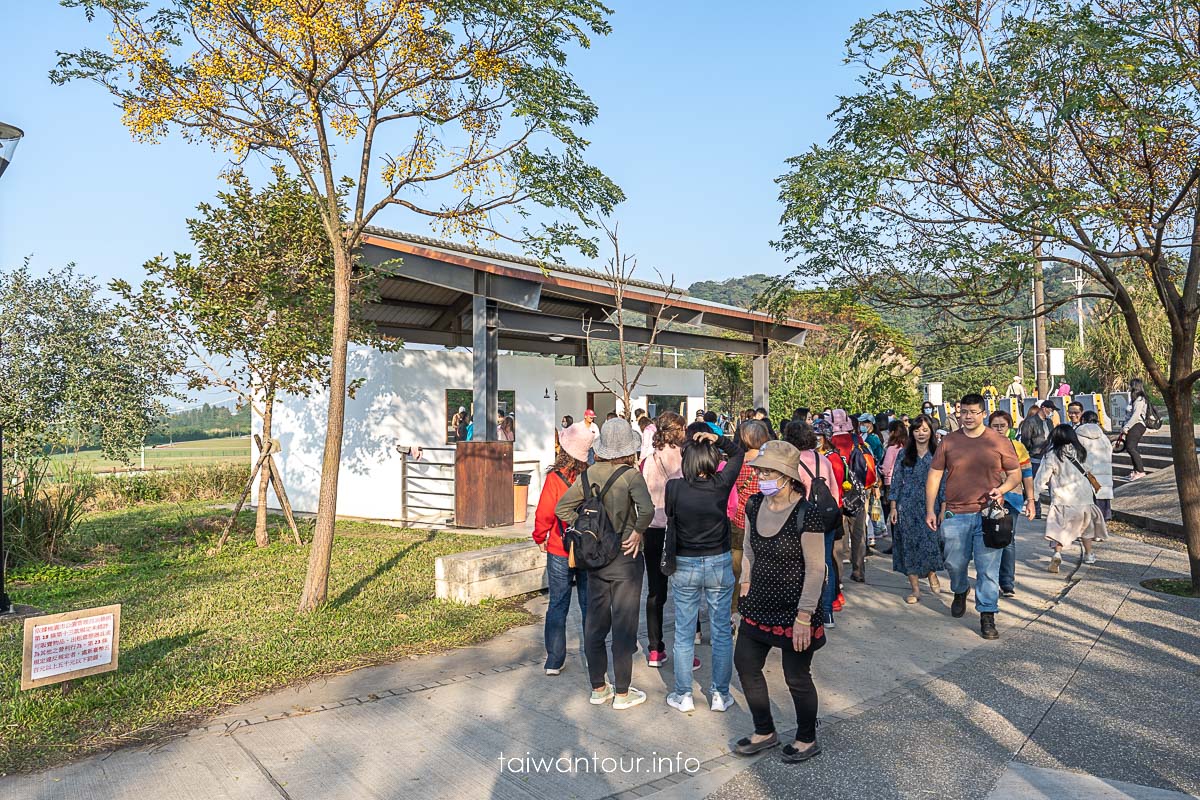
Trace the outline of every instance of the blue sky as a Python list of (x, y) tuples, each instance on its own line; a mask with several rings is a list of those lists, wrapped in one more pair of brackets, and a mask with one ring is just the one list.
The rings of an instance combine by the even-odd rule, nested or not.
[[(590, 160), (617, 181), (629, 198), (617, 211), (624, 249), (638, 254), (643, 271), (654, 265), (683, 284), (756, 272), (779, 273), (786, 269), (781, 255), (768, 245), (778, 232), (779, 206), (773, 181), (784, 169), (784, 159), (827, 137), (837, 96), (854, 90), (854, 71), (842, 62), (844, 40), (853, 21), (885, 7), (884, 2), (753, 2), (732, 6), (728, 3), (614, 0), (613, 33), (571, 61), (571, 70), (600, 107), (600, 120), (585, 133), (591, 139)], [(13, 268), (29, 255), (37, 272), (75, 261), (80, 271), (107, 281), (115, 276), (138, 282), (143, 261), (156, 254), (188, 249), (184, 219), (223, 185), (216, 176), (227, 163), (222, 154), (172, 138), (159, 145), (136, 144), (120, 123), (120, 112), (97, 86), (81, 83), (56, 88), (47, 78), (57, 51), (100, 44), (106, 29), (49, 0), (36, 0), (7, 13), (0, 43), (0, 118), (27, 131), (12, 166), (0, 182), (0, 268)], [(396, 210), (386, 211), (377, 224), (428, 233), (424, 223)]]

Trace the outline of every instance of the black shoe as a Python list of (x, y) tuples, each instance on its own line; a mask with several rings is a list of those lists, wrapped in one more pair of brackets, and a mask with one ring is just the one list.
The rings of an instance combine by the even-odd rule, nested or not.
[(736, 755), (749, 756), (778, 745), (779, 741), (777, 734), (773, 734), (769, 739), (759, 742), (752, 742), (750, 737), (745, 737), (736, 741), (734, 752)]
[(850, 576), (852, 581), (860, 583), (865, 583), (865, 578), (862, 574), (854, 573)]
[(1011, 598), (1015, 597), (1015, 588), (1001, 588), (1001, 595), (1006, 598)]
[(822, 751), (819, 743), (814, 741), (811, 747), (801, 751), (796, 749), (793, 744), (788, 744), (783, 747), (781, 760), (785, 763), (800, 763), (820, 755)]
[(962, 593), (955, 593), (951, 608), (951, 613), (954, 618), (961, 618), (965, 613), (967, 593)]
[(994, 613), (990, 612), (981, 612), (980, 623), (981, 636), (986, 640), (994, 640), (1000, 638), (994, 622)]

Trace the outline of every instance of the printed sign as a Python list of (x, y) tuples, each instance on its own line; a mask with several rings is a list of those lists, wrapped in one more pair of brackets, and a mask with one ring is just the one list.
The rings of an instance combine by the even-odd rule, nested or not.
[(79, 677), (117, 670), (121, 607), (119, 604), (61, 614), (25, 618), (21, 689), (26, 690)]

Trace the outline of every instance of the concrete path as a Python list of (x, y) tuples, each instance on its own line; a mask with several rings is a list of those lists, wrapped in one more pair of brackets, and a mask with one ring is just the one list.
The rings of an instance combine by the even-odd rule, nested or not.
[[(977, 614), (956, 621), (948, 615), (949, 595), (925, 595), (917, 607), (903, 604), (906, 580), (890, 572), (890, 556), (870, 558), (867, 585), (847, 587), (848, 606), (813, 665), (821, 699), (823, 756), (804, 766), (785, 767), (774, 752), (747, 762), (729, 754), (730, 743), (753, 728), (735, 679), (736, 708), (724, 714), (708, 712), (700, 691), (707, 691), (709, 647), (696, 648), (705, 665), (696, 675), (697, 712), (682, 716), (663, 702), (673, 675), (635, 659), (634, 685), (649, 691), (647, 704), (624, 713), (589, 705), (582, 657), (574, 650), (561, 677), (545, 677), (540, 625), (525, 626), (477, 647), (357, 671), (268, 696), (217, 717), (205, 727), (156, 748), (122, 750), (38, 774), (0, 779), (0, 799), (69, 798), (413, 798), (792, 797), (990, 797), (1069, 796), (1061, 786), (1076, 786), (1081, 797), (1167, 797), (1128, 787), (1200, 793), (1200, 772), (1192, 755), (1200, 713), (1200, 601), (1159, 597), (1135, 586), (1141, 575), (1180, 573), (1183, 556), (1122, 539), (1105, 548), (1096, 567), (1048, 575), (1040, 524), (1022, 524), (1017, 598), (1003, 605), (1000, 643), (987, 643), (977, 636)], [(767, 672), (781, 732), (792, 733), (792, 715), (776, 658)], [(578, 648), (578, 619), (574, 619), (568, 646)]]

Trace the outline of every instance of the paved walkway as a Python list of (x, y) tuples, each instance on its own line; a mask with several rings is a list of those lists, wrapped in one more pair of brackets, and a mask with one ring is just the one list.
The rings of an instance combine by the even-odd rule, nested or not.
[[(267, 696), (215, 718), (209, 725), (159, 747), (117, 751), (39, 774), (0, 779), (0, 800), (151, 797), (164, 800), (239, 798), (625, 798), (928, 797), (956, 798), (1101, 797), (1168, 798), (1200, 793), (1194, 748), (1200, 720), (1200, 600), (1161, 597), (1137, 587), (1142, 575), (1183, 574), (1183, 555), (1123, 539), (1103, 547), (1099, 565), (1047, 575), (1040, 523), (1023, 524), (1017, 598), (1004, 603), (998, 644), (979, 639), (975, 613), (955, 621), (948, 613), (950, 595), (925, 595), (917, 607), (903, 604), (906, 580), (890, 572), (890, 557), (871, 557), (867, 585), (848, 588), (848, 606), (813, 665), (821, 696), (823, 756), (803, 766), (782, 766), (775, 751), (750, 762), (729, 755), (729, 744), (752, 728), (735, 676), (736, 708), (722, 715), (703, 707), (685, 717), (663, 703), (672, 675), (635, 660), (634, 685), (649, 691), (649, 702), (626, 713), (588, 705), (582, 658), (574, 652), (562, 677), (542, 675), (541, 625), (521, 627), (480, 646), (358, 671)], [(792, 732), (791, 711), (776, 658), (768, 676), (782, 732)], [(697, 701), (709, 675), (707, 643), (697, 649), (705, 665), (697, 674)], [(533, 759), (570, 758), (538, 766)]]

